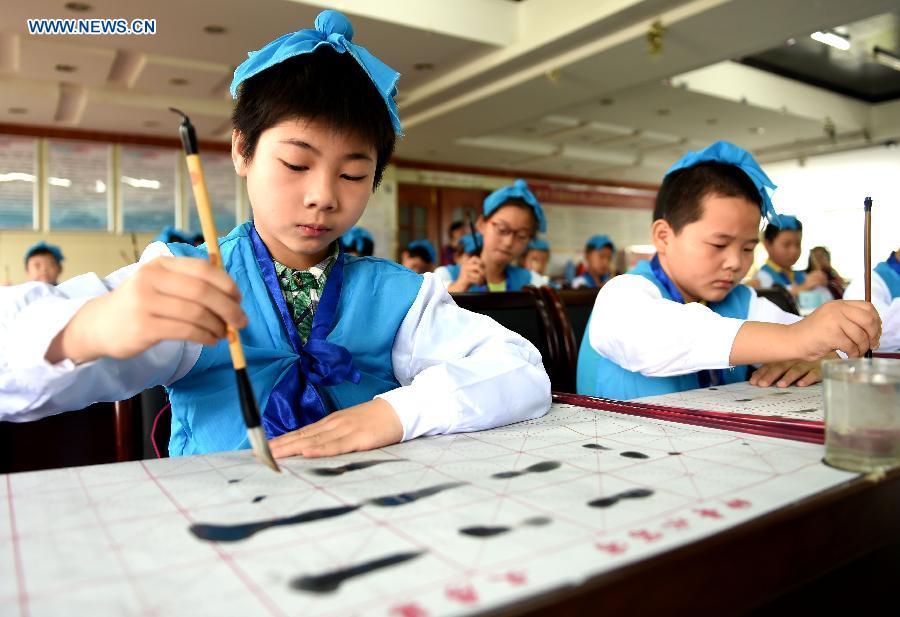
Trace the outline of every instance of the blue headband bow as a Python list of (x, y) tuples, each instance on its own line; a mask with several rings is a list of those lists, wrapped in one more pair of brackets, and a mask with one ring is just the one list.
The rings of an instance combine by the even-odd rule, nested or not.
[(364, 241), (368, 239), (374, 246), (374, 239), (370, 232), (364, 228), (360, 227), (354, 227), (349, 230), (341, 237), (341, 241), (345, 248), (353, 250), (357, 252), (362, 252), (364, 247)]
[(528, 246), (528, 250), (536, 250), (548, 252), (550, 251), (550, 245), (546, 240), (542, 239), (533, 239)]
[(772, 223), (781, 230), (790, 230), (794, 231), (800, 229), (800, 223), (796, 216), (790, 215), (780, 214), (777, 221)]
[(526, 203), (533, 211), (538, 223), (538, 231), (542, 232), (546, 232), (547, 226), (545, 217), (539, 202), (529, 189), (525, 180), (517, 179), (512, 185), (496, 190), (485, 198), (483, 205), (483, 213), (485, 217), (489, 217), (494, 211), (512, 199), (520, 199)]
[(46, 250), (55, 258), (58, 263), (61, 263), (64, 259), (63, 253), (58, 246), (46, 243), (46, 242), (42, 240), (31, 246), (26, 252), (25, 257), (25, 263), (27, 264), (28, 260), (38, 251)]
[(479, 248), (483, 246), (483, 238), (481, 234), (475, 231), (475, 236), (478, 242), (478, 246), (477, 247), (471, 233), (468, 233), (463, 236), (460, 242), (461, 243), (463, 252), (467, 254), (474, 254)]
[(723, 141), (717, 141), (701, 151), (687, 153), (680, 159), (666, 172), (666, 176), (677, 170), (694, 166), (703, 162), (718, 162), (736, 166), (746, 174), (758, 190), (762, 200), (762, 214), (770, 223), (778, 224), (779, 217), (774, 208), (771, 197), (777, 187), (762, 170), (749, 152), (729, 142)]
[(396, 134), (402, 135), (402, 129), (396, 104), (394, 98), (398, 92), (396, 87), (400, 74), (380, 60), (363, 47), (352, 43), (353, 32), (352, 23), (342, 14), (333, 10), (325, 10), (318, 15), (314, 23), (315, 29), (305, 29), (279, 37), (257, 51), (248, 53), (248, 58), (235, 71), (230, 90), (232, 98), (237, 98), (238, 86), (247, 79), (265, 70), (290, 58), (315, 51), (321, 46), (329, 46), (339, 53), (349, 53), (365, 71), (385, 102)]
[(589, 238), (586, 244), (586, 248), (590, 250), (597, 250), (608, 247), (614, 252), (615, 248), (614, 244), (608, 235), (595, 235)]
[(418, 248), (425, 250), (428, 254), (429, 258), (429, 262), (433, 263), (436, 262), (437, 255), (434, 247), (430, 241), (426, 239), (421, 239), (409, 243), (407, 249), (412, 250)]

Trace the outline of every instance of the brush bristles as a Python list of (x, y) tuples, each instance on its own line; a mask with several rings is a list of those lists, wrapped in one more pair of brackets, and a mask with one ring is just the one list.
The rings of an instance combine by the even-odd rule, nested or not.
[(247, 429), (250, 442), (254, 453), (259, 460), (274, 471), (280, 473), (280, 469), (273, 457), (264, 433), (262, 427), (258, 426), (256, 427)]

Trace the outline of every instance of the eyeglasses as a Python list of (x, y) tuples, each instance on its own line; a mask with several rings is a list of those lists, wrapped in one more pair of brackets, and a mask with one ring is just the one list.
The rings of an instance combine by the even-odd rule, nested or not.
[(512, 235), (515, 241), (521, 243), (526, 243), (532, 238), (532, 233), (519, 230), (514, 230), (502, 224), (495, 221), (489, 221), (496, 231), (496, 233), (502, 238), (506, 238)]

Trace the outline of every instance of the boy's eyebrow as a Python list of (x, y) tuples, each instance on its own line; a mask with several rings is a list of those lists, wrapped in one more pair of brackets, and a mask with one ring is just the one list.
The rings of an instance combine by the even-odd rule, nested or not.
[[(728, 240), (732, 240), (736, 238), (736, 236), (730, 234), (724, 233), (718, 233), (713, 235), (714, 239)], [(754, 237), (743, 240), (744, 243), (749, 243), (751, 242), (755, 244), (759, 243), (759, 237)]]
[[(302, 140), (294, 138), (290, 138), (279, 141), (282, 143), (296, 146), (302, 149), (310, 151), (317, 155), (321, 155), (321, 151), (312, 145)], [(372, 157), (363, 152), (352, 152), (342, 157), (346, 160), (364, 160), (373, 161)]]

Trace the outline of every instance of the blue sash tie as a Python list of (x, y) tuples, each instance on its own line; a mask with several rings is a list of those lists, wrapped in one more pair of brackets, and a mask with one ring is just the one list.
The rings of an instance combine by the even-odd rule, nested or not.
[[(657, 254), (654, 254), (650, 264), (653, 274), (666, 290), (670, 296), (672, 300), (682, 304), (686, 303), (683, 296), (674, 283), (665, 272), (661, 265)], [(724, 375), (721, 369), (714, 370), (702, 370), (697, 372), (698, 382), (700, 388), (706, 388), (716, 386), (725, 382)]]
[(316, 387), (336, 385), (345, 381), (358, 384), (361, 375), (353, 366), (351, 353), (345, 348), (325, 340), (331, 331), (343, 283), (344, 252), (340, 251), (329, 275), (314, 317), (311, 332), (307, 343), (303, 345), (283, 295), (270, 253), (258, 234), (255, 226), (251, 226), (250, 233), (254, 255), (267, 288), (276, 307), (297, 359), (295, 363), (277, 383), (271, 393), (262, 417), (263, 426), (269, 438), (293, 431), (320, 420), (330, 413)]

